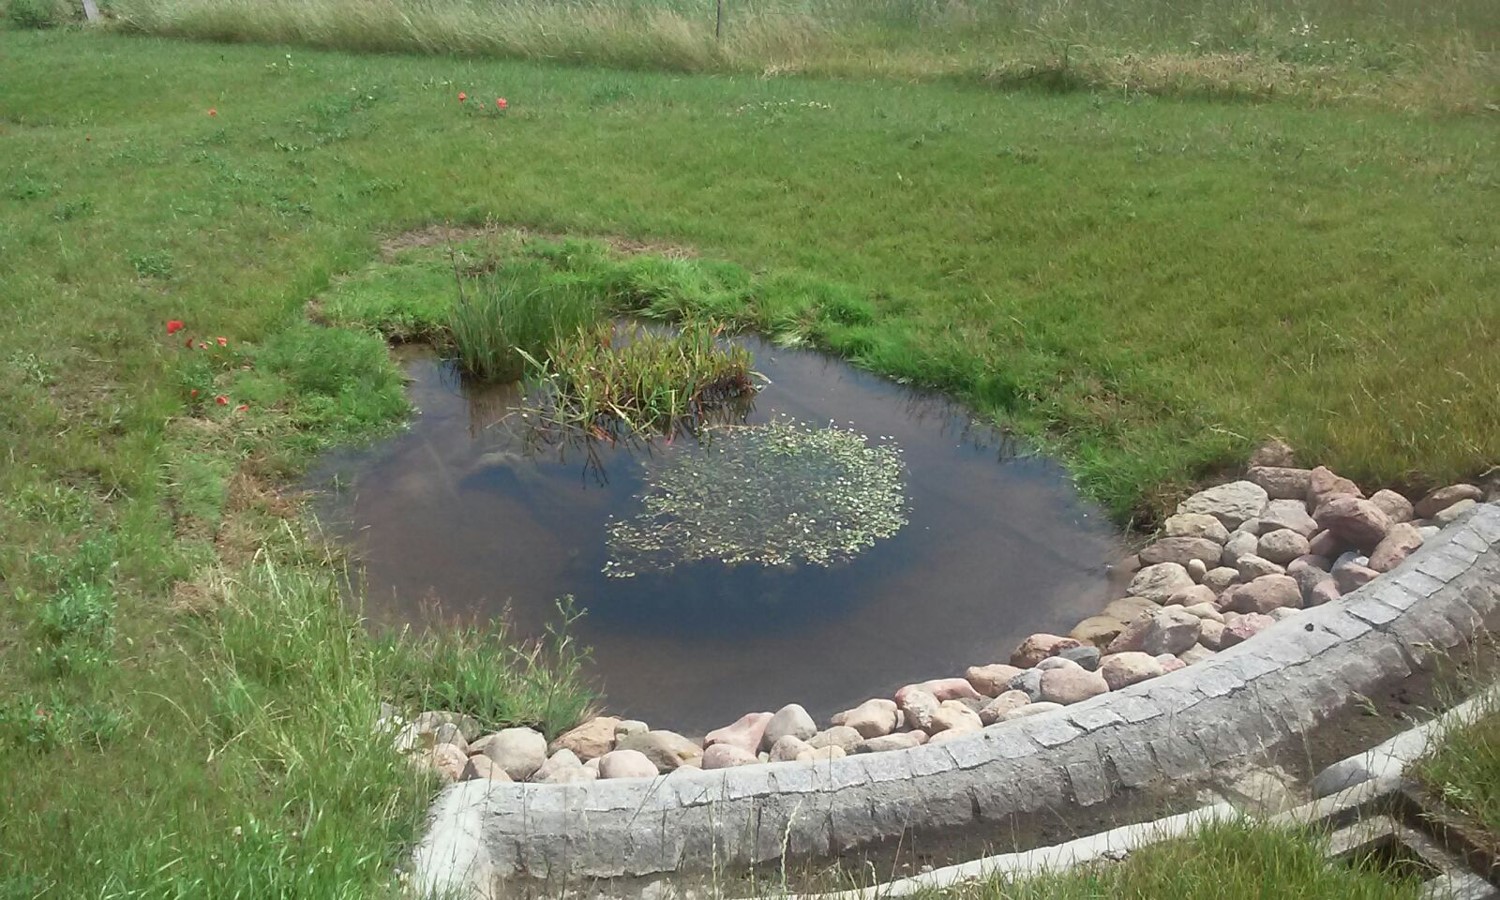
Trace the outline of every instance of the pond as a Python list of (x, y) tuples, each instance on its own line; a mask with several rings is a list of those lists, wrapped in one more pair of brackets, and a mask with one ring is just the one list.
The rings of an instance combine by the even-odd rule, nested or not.
[[(517, 386), (471, 388), (445, 363), (427, 354), (406, 359), (415, 414), (409, 429), (373, 446), (331, 454), (310, 476), (324, 524), (348, 542), (364, 571), (366, 615), (378, 626), (425, 625), (434, 618), (465, 623), (507, 616), (517, 635), (538, 635), (558, 619), (555, 599), (571, 594), (584, 614), (572, 634), (591, 650), (591, 673), (609, 712), (690, 734), (726, 724), (744, 713), (800, 702), (818, 719), (913, 681), (958, 674), (967, 666), (1001, 661), (1030, 632), (1067, 630), (1108, 601), (1106, 566), (1123, 552), (1104, 513), (1079, 499), (1061, 466), (974, 422), (963, 409), (936, 396), (915, 392), (816, 352), (785, 349), (745, 336), (766, 386), (737, 416), (738, 424), (837, 430), (837, 443), (887, 465), (884, 500), (845, 518), (879, 518), (841, 551), (810, 561), (805, 554), (744, 554), (736, 565), (691, 549), (711, 525), (677, 521), (678, 553), (666, 562), (632, 559), (620, 536), (649, 534), (662, 520), (648, 509), (665, 485), (733, 457), (733, 442), (705, 446), (686, 438), (645, 448), (603, 443), (547, 445), (520, 414)], [(757, 528), (786, 524), (784, 485), (770, 484), (764, 496), (778, 523), (746, 511), (744, 542), (753, 547)], [(790, 491), (822, 491), (817, 468)], [(826, 478), (840, 478), (834, 449)]]

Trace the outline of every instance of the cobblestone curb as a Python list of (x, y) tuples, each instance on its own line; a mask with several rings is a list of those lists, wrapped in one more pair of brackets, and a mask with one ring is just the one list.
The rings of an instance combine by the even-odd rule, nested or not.
[(417, 885), (426, 890), (485, 889), (496, 879), (524, 876), (564, 879), (625, 876), (750, 864), (781, 857), (823, 855), (898, 835), (907, 829), (954, 827), (1070, 804), (1093, 806), (1125, 789), (1195, 778), (1315, 727), (1351, 698), (1455, 645), (1485, 623), (1500, 604), (1500, 505), (1487, 503), (1437, 536), (1386, 576), (1331, 603), (1307, 610), (1197, 665), (1051, 712), (989, 727), (974, 735), (904, 750), (809, 763), (781, 763), (707, 771), (684, 769), (666, 777), (555, 785), (466, 781), (448, 786), (433, 806), (431, 827), (414, 860)]

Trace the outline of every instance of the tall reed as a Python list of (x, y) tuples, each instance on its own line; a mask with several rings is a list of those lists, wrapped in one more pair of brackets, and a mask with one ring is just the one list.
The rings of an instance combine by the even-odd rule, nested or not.
[(599, 295), (570, 280), (543, 277), (539, 271), (526, 267), (511, 267), (467, 280), (455, 267), (458, 295), (449, 316), (449, 333), (462, 371), (484, 381), (513, 381), (524, 376), (529, 360), (540, 360), (546, 356), (550, 347), (570, 335), (595, 326), (605, 315), (605, 308)]

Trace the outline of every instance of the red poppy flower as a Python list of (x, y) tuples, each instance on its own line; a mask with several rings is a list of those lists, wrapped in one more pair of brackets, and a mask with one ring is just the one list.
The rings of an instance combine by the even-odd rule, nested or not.
[(219, 405), (227, 405), (229, 401), (226, 395), (220, 395), (215, 396), (215, 402)]
[(199, 395), (199, 389), (190, 389), (190, 397), (195, 398)]
[(248, 404), (242, 403), (236, 407), (235, 412), (243, 412), (248, 410)]
[(216, 338), (217, 345), (221, 347), (226, 347), (228, 342), (226, 337), (221, 336)]
[(193, 339), (190, 337), (185, 340), (185, 348), (192, 349), (194, 345)]
[(166, 324), (167, 334), (172, 335), (181, 330), (186, 326), (182, 320), (173, 320), (169, 320)]
[(198, 347), (200, 349), (207, 349), (209, 345), (206, 341), (202, 342), (199, 342)]
[(465, 102), (467, 99), (467, 94), (462, 91), (458, 93), (457, 98), (460, 102)]
[(208, 108), (207, 114), (211, 117), (217, 117), (217, 112), (216, 108)]
[(508, 103), (506, 99), (502, 97), (496, 99), (496, 108), (504, 112), (508, 107)]

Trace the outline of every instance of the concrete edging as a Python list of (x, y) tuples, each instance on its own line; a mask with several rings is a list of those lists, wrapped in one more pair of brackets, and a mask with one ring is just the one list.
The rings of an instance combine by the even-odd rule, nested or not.
[(775, 763), (709, 771), (687, 769), (652, 779), (603, 780), (582, 784), (458, 782), (445, 789), (433, 805), (430, 829), (413, 858), (416, 886), (429, 892), (464, 890), (487, 893), (496, 880), (518, 876), (563, 879), (650, 875), (682, 869), (747, 865), (781, 857), (824, 855), (899, 835), (907, 829), (956, 827), (1069, 804), (1091, 806), (1130, 788), (1195, 778), (1311, 729), (1342, 707), (1347, 700), (1459, 643), (1486, 622), (1500, 604), (1500, 504), (1483, 504), (1466, 519), (1450, 526), (1388, 574), (1332, 603), (1310, 609), (1196, 665), (1048, 713), (990, 726), (974, 735), (900, 751), (857, 755), (831, 761)]

